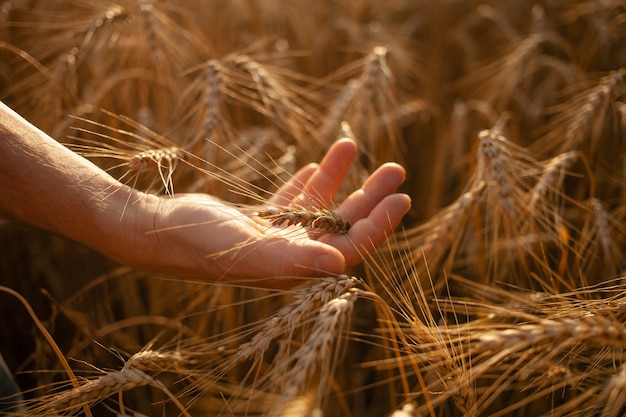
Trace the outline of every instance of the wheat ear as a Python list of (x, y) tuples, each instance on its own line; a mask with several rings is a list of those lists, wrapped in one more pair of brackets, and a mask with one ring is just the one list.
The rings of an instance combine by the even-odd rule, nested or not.
[(113, 394), (134, 389), (135, 388), (148, 385), (156, 386), (155, 380), (150, 376), (144, 372), (134, 367), (125, 367), (121, 370), (108, 373), (96, 379), (87, 382), (75, 388), (59, 394), (51, 400), (50, 405), (53, 409), (60, 410), (66, 410), (75, 408), (101, 400)]
[(313, 229), (320, 229), (329, 233), (340, 234), (344, 234), (348, 232), (351, 226), (349, 222), (345, 220), (336, 212), (327, 209), (311, 207), (283, 207), (275, 206), (256, 212), (259, 217), (270, 220), (274, 226), (280, 226), (286, 224), (286, 226), (295, 225), (300, 225), (303, 227), (309, 227)]
[(317, 317), (310, 334), (305, 342), (292, 356), (289, 360), (292, 365), (283, 376), (286, 384), (283, 390), (283, 404), (289, 404), (294, 399), (306, 393), (312, 383), (317, 385), (317, 399), (318, 405), (324, 398), (332, 379), (339, 358), (340, 350), (341, 336), (347, 329), (350, 322), (354, 304), (358, 297), (358, 290), (354, 290), (345, 293), (329, 301), (320, 308)]
[(280, 309), (273, 318), (266, 321), (263, 327), (250, 341), (240, 345), (238, 352), (235, 356), (238, 361), (254, 357), (258, 359), (268, 350), (271, 342), (283, 334), (291, 334), (297, 326), (301, 324), (322, 305), (355, 287), (359, 284), (360, 280), (345, 275), (341, 275), (335, 278), (325, 278), (319, 283), (294, 293), (295, 300), (290, 304)]

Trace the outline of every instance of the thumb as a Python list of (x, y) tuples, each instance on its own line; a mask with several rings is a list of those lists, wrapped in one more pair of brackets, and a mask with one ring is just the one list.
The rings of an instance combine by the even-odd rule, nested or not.
[(308, 240), (296, 241), (289, 239), (280, 239), (279, 242), (273, 243), (269, 241), (264, 246), (261, 251), (263, 258), (268, 260), (268, 275), (281, 276), (316, 277), (322, 276), (335, 275), (343, 272), (346, 264), (343, 254), (337, 249), (329, 245), (320, 242)]
[(289, 288), (301, 282), (305, 278), (310, 278), (336, 275), (344, 272), (346, 264), (344, 256), (338, 249), (318, 241), (282, 239), (268, 239), (258, 242), (257, 247), (253, 249), (254, 256), (252, 257), (258, 264), (254, 265), (256, 278), (252, 278), (249, 283), (256, 286), (279, 288)]

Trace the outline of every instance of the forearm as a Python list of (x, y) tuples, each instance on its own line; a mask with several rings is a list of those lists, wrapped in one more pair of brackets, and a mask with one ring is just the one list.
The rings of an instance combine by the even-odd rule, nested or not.
[[(80, 242), (106, 253), (117, 244), (112, 239), (126, 239), (116, 245), (135, 245), (128, 239), (138, 226), (134, 214), (139, 205), (145, 204), (143, 196), (118, 182), (96, 166), (60, 144), (29, 123), (0, 102), (0, 186), (2, 190), (0, 197), (0, 216), (33, 225)], [(135, 206), (122, 216), (127, 201)]]

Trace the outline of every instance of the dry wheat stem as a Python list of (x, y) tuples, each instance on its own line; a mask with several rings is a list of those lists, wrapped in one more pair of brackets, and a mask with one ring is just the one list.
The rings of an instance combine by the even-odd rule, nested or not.
[[(425, 370), (420, 367), (417, 355), (413, 354), (415, 345), (413, 341), (414, 336), (412, 332), (406, 331), (398, 321), (395, 315), (400, 315), (403, 319), (411, 323), (419, 318), (415, 312), (417, 305), (424, 315), (430, 315), (429, 310), (425, 307), (427, 296), (423, 289), (414, 263), (411, 259), (411, 253), (406, 256), (396, 253), (398, 245), (394, 236), (393, 245), (391, 239), (386, 242), (387, 249), (391, 254), (391, 266), (385, 263), (385, 259), (377, 261), (374, 253), (366, 259), (369, 273), (374, 274), (392, 301), (392, 306), (382, 297), (372, 290), (367, 293), (368, 298), (373, 299), (382, 322), (387, 326), (382, 330), (389, 335), (389, 342), (391, 346), (391, 351), (386, 360), (376, 362), (377, 368), (386, 363), (390, 364), (388, 370), (396, 366), (402, 386), (405, 402), (420, 395), (410, 389), (405, 366), (411, 366), (414, 376), (417, 378), (424, 404), (423, 408), (433, 417), (436, 415), (435, 406), (438, 398), (432, 399), (431, 393), (422, 374)], [(402, 277), (395, 276), (399, 270), (403, 271)], [(376, 272), (380, 272), (381, 276)]]
[[(75, 375), (61, 351), (60, 349), (48, 331), (41, 322), (26, 299), (14, 290), (0, 285), (0, 291), (7, 293), (18, 299), (23, 305), (41, 333), (44, 337), (54, 352), (67, 374), (75, 390), (79, 387), (78, 382)], [(91, 417), (91, 413), (88, 407), (83, 407), (86, 416)]]
[[(476, 415), (476, 395), (473, 385), (473, 381), (467, 369), (468, 360), (464, 358), (463, 351), (467, 349), (458, 340), (459, 336), (453, 337), (452, 330), (447, 328), (446, 324), (438, 324), (431, 311), (429, 294), (424, 289), (415, 266), (415, 261), (411, 260), (412, 254), (408, 254), (408, 258), (401, 256), (393, 256), (393, 262), (399, 262), (402, 267), (394, 266), (395, 270), (404, 270), (405, 279), (401, 282), (393, 283), (391, 289), (385, 284), (386, 290), (392, 299), (396, 303), (398, 312), (408, 322), (408, 326), (399, 328), (405, 335), (407, 340), (405, 356), (411, 357), (413, 361), (430, 364), (430, 368), (434, 370), (437, 380), (429, 385), (430, 391), (435, 392), (442, 391), (443, 395), (439, 395), (430, 401), (434, 403), (441, 402), (450, 395), (459, 410), (467, 417)], [(434, 284), (429, 272), (430, 291), (435, 292)], [(443, 311), (436, 300), (436, 311)], [(435, 385), (443, 386), (443, 390), (430, 387)], [(394, 247), (400, 247), (396, 243)]]
[(71, 99), (67, 95), (64, 88), (59, 83), (49, 69), (32, 56), (25, 51), (18, 48), (4, 41), (0, 41), (0, 50), (7, 50), (18, 56), (26, 61), (40, 72), (52, 86), (55, 91), (62, 99), (66, 108), (70, 109), (73, 108)]

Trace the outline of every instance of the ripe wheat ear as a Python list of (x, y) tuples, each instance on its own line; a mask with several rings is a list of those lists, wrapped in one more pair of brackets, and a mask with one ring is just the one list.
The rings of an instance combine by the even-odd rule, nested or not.
[[(152, 178), (148, 178), (148, 184), (143, 186), (147, 192), (157, 192), (161, 190), (170, 195), (174, 193), (174, 174), (178, 166), (182, 163), (193, 167), (191, 160), (191, 154), (181, 146), (135, 121), (127, 117), (103, 111), (107, 115), (117, 122), (127, 125), (130, 130), (115, 127), (81, 117), (74, 117), (78, 121), (87, 124), (90, 128), (78, 126), (72, 128), (82, 136), (72, 135), (68, 137), (75, 142), (66, 145), (71, 149), (88, 158), (112, 159), (121, 162), (106, 169), (108, 170), (120, 169), (123, 173), (117, 177), (134, 188), (139, 187), (140, 176), (153, 172)], [(155, 187), (154, 183), (159, 183), (160, 187)]]
[(291, 208), (287, 207), (271, 207), (257, 213), (258, 217), (270, 220), (274, 226), (280, 226), (287, 222), (287, 226), (295, 225), (299, 225), (303, 227), (309, 227), (313, 229), (320, 229), (330, 233), (341, 234), (347, 233), (351, 225), (337, 213), (327, 209), (320, 209), (313, 207), (308, 208), (300, 207)]
[[(394, 95), (394, 75), (388, 63), (389, 52), (385, 46), (376, 46), (365, 56), (360, 60), (340, 69), (334, 76), (339, 77), (353, 76), (345, 84), (330, 107), (317, 134), (327, 141), (333, 140), (339, 134), (344, 134), (344, 126), (347, 122), (354, 130), (356, 136), (360, 138), (363, 145), (362, 153), (368, 158), (367, 169), (372, 170), (379, 165), (381, 161), (393, 160), (403, 162), (403, 155), (404, 145), (399, 139), (399, 132), (394, 119), (387, 117), (398, 109), (397, 99)], [(354, 76), (355, 70), (359, 72)], [(380, 139), (382, 135), (386, 140)]]

